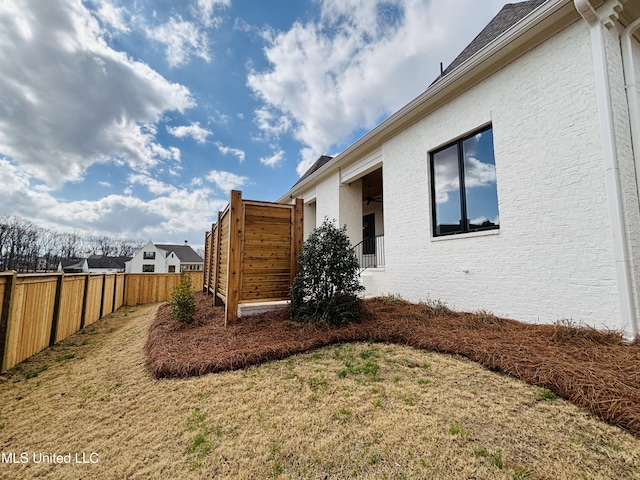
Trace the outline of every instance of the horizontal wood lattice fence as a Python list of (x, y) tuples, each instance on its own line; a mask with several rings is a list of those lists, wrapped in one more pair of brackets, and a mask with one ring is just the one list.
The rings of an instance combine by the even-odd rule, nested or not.
[[(5, 371), (34, 354), (56, 343), (118, 309), (122, 306), (168, 301), (172, 287), (179, 283), (180, 273), (170, 274), (69, 274), (57, 273), (35, 274), (18, 274), (11, 272), (0, 272), (0, 371)], [(202, 284), (202, 272), (185, 272), (190, 276), (194, 287)]]
[(300, 198), (292, 205), (243, 200), (241, 192), (233, 190), (229, 204), (218, 216), (218, 220), (205, 237), (204, 292), (214, 294), (216, 303), (225, 303), (225, 321), (235, 321), (238, 317), (238, 308), (240, 304), (249, 303), (279, 301), (288, 299), (290, 287), (298, 270), (298, 257), (302, 247), (303, 237), (303, 202)]

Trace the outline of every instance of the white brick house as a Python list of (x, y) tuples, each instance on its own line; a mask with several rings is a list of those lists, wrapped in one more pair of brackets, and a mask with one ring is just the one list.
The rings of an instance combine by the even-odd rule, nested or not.
[(368, 237), (377, 239), (357, 248), (366, 269), (361, 276), (369, 294), (397, 293), (410, 300), (441, 299), (455, 309), (472, 311), (484, 308), (498, 315), (531, 322), (553, 322), (564, 318), (597, 327), (621, 330), (630, 339), (637, 337), (640, 281), (640, 106), (636, 79), (640, 77), (640, 30), (636, 30), (640, 13), (640, 0), (534, 0), (506, 6), (429, 88), (334, 158), (322, 157), (279, 201), (285, 203), (296, 197), (304, 198), (306, 234), (326, 217), (345, 225), (354, 246)]
[(185, 245), (159, 244), (154, 244), (151, 240), (134, 254), (133, 258), (125, 263), (126, 273), (179, 273), (183, 271), (200, 271), (203, 269), (204, 261), (185, 241)]

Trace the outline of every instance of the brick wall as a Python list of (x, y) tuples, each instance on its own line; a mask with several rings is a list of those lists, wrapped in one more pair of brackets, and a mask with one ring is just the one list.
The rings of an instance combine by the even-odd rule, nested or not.
[[(586, 22), (579, 21), (384, 143), (382, 147), (386, 268), (376, 281), (378, 291), (397, 293), (410, 300), (440, 299), (459, 310), (487, 309), (498, 315), (533, 322), (551, 322), (565, 318), (602, 328), (621, 329), (620, 311), (599, 128), (590, 39)], [(436, 238), (432, 236), (428, 153), (491, 122), (493, 128), (500, 221), (500, 231)], [(621, 173), (627, 219), (640, 226), (632, 158), (623, 114), (616, 115), (616, 130), (621, 146)], [(338, 219), (338, 174), (316, 186), (318, 222), (326, 215)], [(640, 232), (627, 232), (634, 254), (640, 254)], [(612, 53), (611, 75), (617, 83), (620, 73)], [(614, 94), (615, 108), (622, 108), (620, 91)], [(610, 51), (615, 49), (615, 39), (608, 38)]]

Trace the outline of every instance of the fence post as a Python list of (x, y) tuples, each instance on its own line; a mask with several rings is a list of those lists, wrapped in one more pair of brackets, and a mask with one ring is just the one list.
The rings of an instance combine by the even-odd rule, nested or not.
[(64, 272), (60, 272), (56, 281), (56, 289), (53, 312), (53, 316), (52, 321), (50, 335), (49, 346), (53, 346), (56, 342), (57, 330), (61, 308), (60, 307), (62, 295)]
[(100, 302), (99, 319), (103, 318), (103, 313), (105, 297), (106, 277), (106, 273), (102, 275), (102, 280), (101, 297)]
[(218, 211), (218, 220), (216, 226), (214, 242), (212, 262), (212, 268), (214, 268), (213, 275), (213, 290), (214, 298), (213, 302), (215, 306), (219, 306), (223, 303), (217, 294), (218, 292), (219, 276), (220, 271), (219, 267), (220, 257), (221, 235), (221, 224), (223, 215), (222, 211)]
[(205, 232), (204, 254), (203, 273), (203, 278), (202, 291), (206, 293), (207, 297), (209, 294), (209, 284), (208, 277), (210, 277), (210, 264), (211, 248), (211, 244), (213, 237), (213, 224), (210, 232)]
[(113, 278), (113, 285), (112, 306), (112, 312), (115, 312), (116, 308), (117, 288), (118, 284), (117, 280), (118, 278), (118, 274), (119, 273), (115, 272)]
[(85, 277), (84, 292), (83, 300), (82, 311), (80, 326), (80, 330), (84, 329), (85, 324), (86, 314), (86, 309), (88, 293), (89, 287), (90, 273), (86, 273)]
[(125, 306), (128, 304), (126, 302), (127, 298), (128, 278), (130, 274), (130, 271), (129, 273), (125, 272), (123, 279), (123, 288), (122, 305)]
[(290, 284), (292, 285), (295, 277), (299, 271), (299, 256), (302, 250), (304, 233), (304, 202), (302, 198), (297, 198), (294, 207), (292, 214), (292, 245), (291, 274)]
[(240, 294), (241, 270), (241, 241), (243, 226), (243, 211), (242, 193), (236, 190), (232, 190), (229, 212), (229, 243), (228, 266), (228, 282), (225, 309), (225, 327), (227, 322), (234, 322), (238, 320), (238, 309)]
[(4, 295), (3, 295), (0, 313), (0, 372), (6, 371), (8, 344), (7, 346), (9, 328), (11, 317), (13, 298), (13, 296), (17, 279), (17, 271), (7, 271), (7, 281), (4, 288)]

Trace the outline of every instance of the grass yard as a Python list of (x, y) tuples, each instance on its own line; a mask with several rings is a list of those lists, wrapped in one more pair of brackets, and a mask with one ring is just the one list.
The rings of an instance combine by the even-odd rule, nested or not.
[[(123, 308), (55, 347), (40, 353), (0, 378), (0, 449), (6, 461), (12, 451), (17, 462), (25, 452), (29, 463), (0, 463), (0, 479), (134, 478), (369, 479), (475, 478), (479, 479), (640, 478), (640, 438), (602, 421), (550, 391), (489, 370), (465, 358), (395, 344), (362, 342), (336, 344), (241, 369), (184, 378), (154, 378), (146, 365), (145, 344), (159, 305)], [(50, 454), (62, 455), (61, 463), (35, 463)], [(235, 362), (242, 361), (241, 353), (236, 352)], [(68, 452), (72, 463), (63, 463)], [(95, 463), (74, 463), (77, 459)]]

